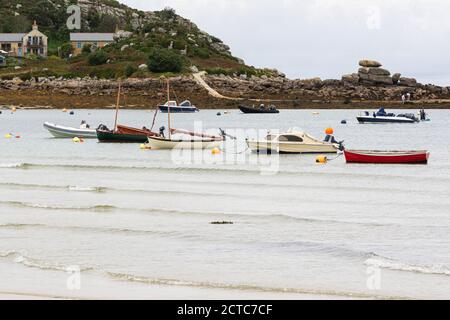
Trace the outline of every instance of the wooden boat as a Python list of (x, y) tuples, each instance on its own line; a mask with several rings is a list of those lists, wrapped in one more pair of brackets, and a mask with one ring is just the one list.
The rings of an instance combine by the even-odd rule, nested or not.
[(116, 131), (109, 130), (105, 127), (97, 129), (96, 134), (97, 137), (100, 142), (107, 142), (130, 143), (143, 143), (147, 142), (149, 136), (157, 136), (157, 134), (147, 129), (139, 129), (125, 126), (121, 125), (117, 125)]
[(341, 147), (338, 142), (329, 142), (321, 141), (302, 131), (297, 131), (291, 130), (284, 133), (268, 134), (265, 139), (259, 140), (251, 140), (247, 139), (247, 145), (252, 151), (261, 153), (285, 153), (289, 154), (302, 153), (337, 153)]
[(374, 112), (371, 116), (368, 110), (356, 117), (359, 123), (416, 123), (420, 121), (414, 114), (409, 113), (396, 115), (392, 113), (386, 113), (384, 108), (380, 108), (376, 113)]
[(344, 150), (345, 157), (347, 163), (369, 163), (392, 164), (427, 164), (430, 155), (428, 151), (423, 150), (415, 151), (389, 151), (367, 150)]
[(270, 106), (267, 108), (263, 105), (262, 105), (258, 107), (251, 107), (242, 105), (238, 107), (243, 113), (248, 114), (275, 114), (281, 112), (274, 106)]
[(170, 138), (158, 137), (152, 136), (154, 137), (148, 137), (148, 146), (152, 149), (213, 149), (221, 146), (223, 139), (207, 138), (197, 138), (197, 139), (192, 136), (190, 139), (186, 138)]
[[(220, 146), (224, 139), (224, 137), (213, 136), (202, 133), (191, 132), (189, 131), (171, 128), (171, 113), (172, 109), (169, 104), (167, 111), (168, 117), (168, 138), (161, 136), (149, 136), (147, 147), (151, 149), (174, 149), (178, 148), (187, 149), (212, 149)], [(167, 101), (170, 101), (170, 84), (167, 80)], [(159, 130), (164, 133), (164, 127)]]
[(119, 86), (117, 100), (116, 109), (114, 130), (110, 130), (104, 125), (100, 125), (96, 132), (96, 136), (99, 142), (124, 143), (145, 143), (148, 139), (149, 136), (157, 136), (158, 134), (149, 130), (145, 128), (140, 129), (122, 125), (118, 125), (118, 114), (120, 101), (121, 89), (121, 82), (119, 82)]
[(157, 108), (163, 113), (168, 113), (170, 108), (170, 113), (193, 113), (201, 111), (196, 107), (197, 106), (192, 105), (190, 101), (186, 100), (187, 101), (183, 101), (180, 105), (175, 101), (169, 101), (163, 105), (161, 105)]
[(43, 125), (45, 129), (46, 129), (56, 138), (72, 138), (76, 137), (86, 139), (97, 138), (97, 134), (95, 129), (85, 129), (69, 127), (57, 125), (49, 122), (45, 122)]

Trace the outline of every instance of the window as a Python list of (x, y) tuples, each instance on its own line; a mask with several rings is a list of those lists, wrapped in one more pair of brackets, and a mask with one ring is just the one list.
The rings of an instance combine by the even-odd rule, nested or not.
[(303, 142), (303, 139), (297, 136), (293, 135), (284, 135), (279, 137), (279, 141), (286, 142), (286, 141), (291, 142)]
[(82, 43), (80, 42), (77, 43), (77, 48), (80, 49), (82, 48)]

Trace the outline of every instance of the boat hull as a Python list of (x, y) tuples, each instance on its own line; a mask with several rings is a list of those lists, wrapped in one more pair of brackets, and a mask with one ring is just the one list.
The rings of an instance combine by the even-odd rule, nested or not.
[(338, 153), (338, 146), (331, 144), (314, 144), (292, 143), (288, 143), (264, 141), (256, 141), (248, 140), (247, 143), (248, 147), (254, 152), (265, 153), (271, 153), (294, 154), (300, 154), (305, 153), (309, 154), (320, 153)]
[(239, 108), (243, 113), (248, 114), (275, 114), (280, 113), (280, 111), (276, 109), (263, 109), (248, 107), (244, 106), (240, 106)]
[(386, 164), (427, 164), (430, 154), (426, 151), (376, 151), (354, 150), (345, 150), (344, 152), (347, 163), (363, 163)]
[[(199, 112), (199, 109), (195, 107), (170, 107), (170, 113), (192, 113)], [(168, 113), (169, 109), (167, 106), (160, 106), (158, 107), (161, 113)]]
[(378, 117), (362, 116), (358, 116), (357, 119), (359, 123), (416, 123), (416, 121), (415, 120), (404, 117)]
[(148, 135), (127, 134), (111, 132), (109, 131), (97, 130), (97, 137), (99, 141), (99, 142), (118, 143), (143, 143), (147, 142), (148, 138)]
[(143, 143), (147, 142), (149, 136), (156, 136), (157, 134), (149, 130), (139, 129), (122, 125), (118, 125), (116, 131), (100, 130), (100, 129), (96, 131), (96, 136), (100, 142), (106, 142), (115, 143), (113, 142), (122, 143)]
[(223, 141), (222, 140), (212, 139), (190, 140), (167, 139), (159, 137), (148, 137), (148, 144), (151, 149), (165, 150), (178, 149), (211, 149), (215, 148), (220, 147)]
[(72, 138), (76, 137), (86, 139), (93, 139), (97, 138), (96, 130), (94, 129), (80, 129), (68, 127), (60, 126), (51, 123), (45, 122), (43, 126), (47, 130), (56, 138)]

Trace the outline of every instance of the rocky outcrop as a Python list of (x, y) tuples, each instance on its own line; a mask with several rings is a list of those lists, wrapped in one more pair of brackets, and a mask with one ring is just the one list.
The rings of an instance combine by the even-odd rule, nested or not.
[(374, 60), (360, 60), (359, 63), (360, 66), (363, 67), (370, 67), (377, 68), (382, 66), (383, 65), (379, 62)]

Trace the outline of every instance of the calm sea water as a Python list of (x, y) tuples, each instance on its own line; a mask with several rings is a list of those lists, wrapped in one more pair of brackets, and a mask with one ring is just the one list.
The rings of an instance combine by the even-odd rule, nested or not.
[[(278, 115), (244, 115), (233, 109), (228, 115), (217, 116), (215, 111), (203, 111), (195, 115), (174, 115), (173, 127), (192, 129), (195, 121), (202, 121), (204, 128), (223, 128), (240, 135), (234, 151), (231, 144), (226, 147), (227, 152), (217, 156), (204, 151), (192, 161), (168, 151), (141, 150), (137, 144), (101, 144), (92, 139), (78, 145), (70, 140), (52, 138), (42, 127), (44, 120), (75, 127), (84, 119), (94, 126), (103, 123), (112, 128), (114, 111), (86, 110), (76, 111), (74, 116), (58, 111), (19, 111), (13, 114), (6, 110), (0, 116), (0, 266), (1, 274), (0, 291), (53, 295), (57, 293), (49, 283), (56, 277), (66, 278), (68, 267), (79, 266), (82, 277), (97, 276), (100, 292), (102, 283), (120, 283), (119, 296), (127, 297), (127, 289), (138, 283), (145, 290), (157, 286), (166, 286), (183, 290), (194, 288), (214, 289), (239, 292), (258, 291), (268, 294), (313, 294), (343, 297), (367, 297), (450, 298), (450, 111), (429, 111), (432, 121), (414, 124), (359, 125), (355, 120), (358, 110), (331, 111), (284, 111)], [(257, 156), (245, 152), (244, 137), (255, 135), (257, 129), (284, 129), (297, 126), (322, 139), (324, 128), (334, 127), (337, 139), (344, 139), (348, 148), (379, 149), (427, 149), (431, 152), (430, 165), (349, 165), (340, 157), (324, 165), (316, 165), (314, 155)], [(149, 126), (153, 115), (150, 111), (125, 111), (120, 112), (120, 123), (135, 126)], [(166, 125), (166, 116), (159, 115), (157, 125)], [(5, 139), (5, 133), (20, 135), (20, 139)], [(232, 221), (230, 225), (213, 225), (212, 221)], [(348, 125), (339, 124), (342, 119), (348, 119)]]

